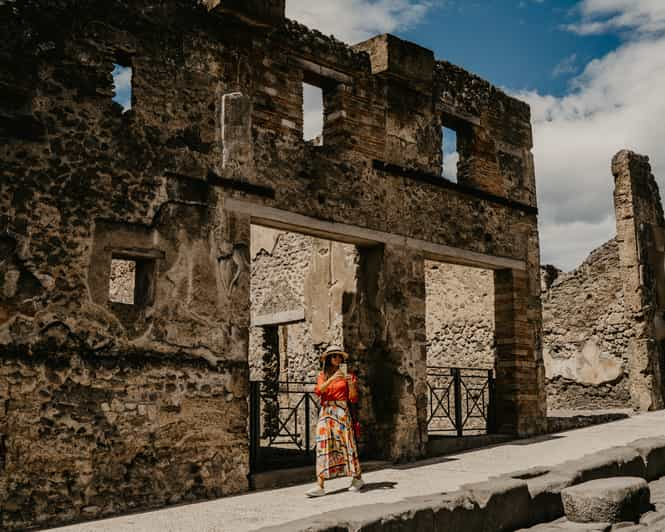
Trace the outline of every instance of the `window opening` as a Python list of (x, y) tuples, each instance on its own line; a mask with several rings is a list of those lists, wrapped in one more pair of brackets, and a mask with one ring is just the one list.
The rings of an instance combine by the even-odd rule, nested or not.
[(303, 83), (303, 138), (306, 142), (310, 142), (318, 146), (323, 145), (323, 133), (324, 113), (323, 92), (322, 88), (307, 83)]
[(109, 302), (140, 307), (145, 307), (151, 305), (153, 300), (153, 283), (155, 268), (155, 260), (150, 258), (133, 258), (122, 255), (114, 257), (112, 256), (109, 287)]
[(444, 177), (456, 183), (458, 182), (458, 170), (459, 154), (457, 144), (457, 132), (454, 130), (444, 126), (442, 131), (443, 178)]
[(131, 66), (125, 66), (115, 63), (112, 73), (115, 94), (112, 100), (123, 107), (123, 113), (131, 109), (132, 107), (132, 78), (133, 72)]
[(109, 293), (109, 301), (113, 303), (120, 303), (129, 305), (133, 305), (135, 300), (134, 296), (136, 283), (136, 261), (123, 259), (112, 259), (111, 266)]

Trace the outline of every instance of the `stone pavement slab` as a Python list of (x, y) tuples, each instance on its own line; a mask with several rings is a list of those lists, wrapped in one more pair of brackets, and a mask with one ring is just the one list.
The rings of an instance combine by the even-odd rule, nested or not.
[(194, 504), (59, 528), (59, 532), (237, 532), (258, 530), (265, 527), (280, 525), (326, 512), (337, 511), (342, 515), (347, 508), (371, 504), (399, 504), (408, 498), (456, 490), (465, 484), (483, 481), (491, 477), (539, 466), (547, 468), (585, 455), (632, 442), (639, 438), (665, 436), (665, 410), (640, 415), (615, 422), (562, 433), (527, 439), (410, 464), (393, 466), (364, 475), (367, 488), (359, 494), (346, 491), (349, 479), (337, 479), (326, 484), (330, 494), (320, 499), (306, 499), (303, 492), (310, 486), (300, 486), (257, 492)]

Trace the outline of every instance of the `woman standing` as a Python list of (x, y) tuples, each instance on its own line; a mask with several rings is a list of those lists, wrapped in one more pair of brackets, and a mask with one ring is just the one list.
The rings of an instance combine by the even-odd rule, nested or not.
[(359, 400), (355, 375), (346, 373), (339, 367), (348, 359), (348, 354), (340, 347), (329, 347), (322, 356), (324, 367), (318, 377), (315, 392), (321, 399), (321, 407), (316, 436), (316, 471), (318, 487), (310, 490), (305, 494), (309, 497), (317, 497), (325, 495), (324, 484), (325, 480), (347, 476), (352, 476), (350, 491), (359, 491), (364, 485), (361, 475), (361, 471), (354, 432), (354, 426), (348, 403), (355, 403)]

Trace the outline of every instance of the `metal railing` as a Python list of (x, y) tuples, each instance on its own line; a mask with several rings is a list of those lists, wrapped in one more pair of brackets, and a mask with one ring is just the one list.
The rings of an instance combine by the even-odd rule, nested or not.
[(428, 366), (427, 371), (428, 399), (428, 433), (433, 434), (446, 434), (453, 433), (460, 437), (471, 434), (495, 433), (495, 383), (493, 369), (460, 368)]
[(272, 462), (307, 463), (312, 460), (315, 446), (315, 430), (318, 419), (320, 402), (314, 391), (315, 383), (305, 382), (284, 382), (250, 381), (250, 464), (252, 472), (265, 469)]
[[(272, 468), (313, 463), (316, 438), (315, 432), (317, 423), (320, 403), (314, 392), (315, 382), (302, 382), (250, 381), (250, 468), (254, 472)], [(496, 432), (494, 406), (495, 383), (492, 369), (459, 368), (427, 366), (428, 405), (428, 432), (433, 435), (440, 434), (454, 434), (458, 436)]]

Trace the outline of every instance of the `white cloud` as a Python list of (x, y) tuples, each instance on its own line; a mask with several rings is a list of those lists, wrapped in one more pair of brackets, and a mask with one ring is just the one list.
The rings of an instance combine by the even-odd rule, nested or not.
[(603, 33), (614, 30), (633, 29), (643, 34), (652, 33), (657, 33), (665, 31), (665, 2), (661, 0), (584, 0), (578, 5), (583, 19), (579, 22), (566, 27), (570, 30), (583, 35)]
[(322, 134), (323, 124), (323, 96), (320, 88), (305, 84), (303, 88), (303, 99), (304, 113), (303, 136), (305, 140), (311, 140)]
[(458, 152), (444, 154), (443, 163), (443, 176), (448, 179), (454, 182), (457, 182), (457, 164), (459, 160), (459, 156)]
[(341, 40), (351, 43), (360, 42), (380, 33), (394, 32), (412, 27), (421, 21), (432, 5), (431, 0), (288, 0), (287, 5), (287, 16), (300, 22), (313, 29), (317, 29), (325, 34), (331, 34)]
[[(615, 24), (633, 27), (639, 37), (627, 41), (610, 54), (590, 62), (581, 75), (574, 80), (569, 94), (561, 98), (529, 92), (517, 95), (531, 104), (534, 127), (534, 150), (540, 213), (542, 258), (544, 263), (554, 263), (568, 270), (576, 267), (595, 246), (612, 237), (615, 224), (608, 224), (608, 219), (614, 220), (613, 199), (613, 180), (610, 169), (611, 158), (619, 150), (625, 148), (650, 156), (653, 171), (662, 186), (665, 175), (665, 153), (662, 148), (665, 137), (665, 99), (662, 95), (665, 84), (665, 36), (653, 35), (650, 29), (662, 14), (665, 3), (634, 0), (587, 0), (580, 5), (584, 17), (611, 16)], [(641, 19), (634, 13), (642, 13)]]
[(115, 65), (112, 75), (114, 84), (115, 95), (112, 99), (123, 106), (123, 112), (131, 109), (131, 97), (132, 75), (132, 71), (131, 67), (124, 67), (119, 65)]
[(577, 69), (577, 55), (578, 54), (574, 53), (563, 59), (560, 63), (556, 65), (552, 72), (553, 77), (558, 77), (565, 74), (570, 74), (574, 73)]

